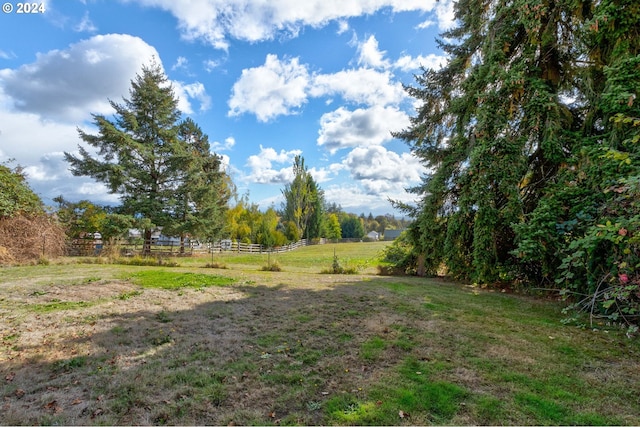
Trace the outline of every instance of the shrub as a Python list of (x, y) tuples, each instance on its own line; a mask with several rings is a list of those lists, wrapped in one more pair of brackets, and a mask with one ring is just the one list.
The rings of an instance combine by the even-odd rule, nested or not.
[(359, 270), (355, 267), (343, 267), (340, 263), (334, 249), (334, 254), (333, 261), (332, 265), (330, 269), (325, 269), (321, 271), (321, 274), (357, 274)]
[(415, 274), (418, 262), (418, 258), (416, 254), (413, 246), (407, 239), (406, 233), (402, 233), (393, 243), (384, 249), (382, 260), (383, 264), (378, 265), (378, 272), (382, 275), (396, 275)]
[(282, 271), (282, 269), (278, 262), (276, 261), (272, 262), (271, 262), (261, 268), (261, 271), (269, 271), (278, 272)]

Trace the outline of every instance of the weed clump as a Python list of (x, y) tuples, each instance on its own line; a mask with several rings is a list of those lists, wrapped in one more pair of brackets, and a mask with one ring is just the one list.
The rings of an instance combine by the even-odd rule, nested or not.
[(211, 263), (207, 263), (204, 267), (205, 268), (222, 269), (226, 269), (228, 268), (225, 263), (212, 262)]
[(355, 267), (345, 267), (340, 264), (339, 260), (334, 248), (334, 253), (332, 265), (330, 269), (323, 269), (320, 274), (357, 274), (359, 270)]
[(261, 268), (261, 271), (267, 271), (278, 272), (282, 271), (282, 267), (280, 265), (277, 261), (273, 261), (275, 262), (270, 262), (266, 265)]

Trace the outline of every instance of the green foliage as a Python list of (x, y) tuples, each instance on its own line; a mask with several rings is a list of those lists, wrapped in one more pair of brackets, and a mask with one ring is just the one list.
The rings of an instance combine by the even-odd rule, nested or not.
[[(321, 222), (323, 217), (322, 213), (324, 194), (308, 171), (304, 163), (304, 158), (298, 155), (295, 159), (293, 167), (294, 177), (293, 181), (285, 186), (282, 192), (285, 200), (283, 203), (283, 220), (294, 225), (298, 235), (308, 239), (319, 237), (322, 230), (322, 226)], [(291, 234), (287, 235), (291, 239)]]
[[(442, 49), (451, 56), (447, 65), (439, 70), (426, 70), (416, 78), (417, 86), (407, 88), (408, 93), (423, 102), (408, 128), (395, 134), (409, 143), (413, 152), (431, 172), (413, 191), (423, 197), (419, 206), (411, 207), (396, 203), (416, 219), (408, 234), (414, 252), (424, 258), (426, 272), (432, 273), (442, 266), (454, 277), (482, 283), (511, 282), (561, 289), (580, 308), (611, 321), (621, 320), (635, 326), (638, 322), (635, 272), (638, 266), (638, 246), (635, 235), (638, 225), (637, 183), (640, 178), (640, 104), (636, 99), (640, 91), (640, 6), (634, 0), (609, 0), (581, 4), (527, 0), (493, 3), (489, 14), (485, 2), (463, 0), (455, 3), (458, 27), (443, 33)], [(400, 266), (405, 259), (400, 254), (390, 254)]]
[(138, 221), (132, 216), (111, 212), (106, 208), (94, 204), (87, 200), (82, 200), (78, 202), (69, 202), (61, 195), (53, 199), (58, 205), (56, 213), (59, 221), (65, 228), (67, 236), (72, 239), (89, 237), (93, 237), (93, 233), (98, 232), (101, 234), (103, 240), (108, 241), (113, 238), (125, 236), (129, 229), (140, 225)]
[(170, 211), (174, 220), (162, 232), (168, 235), (178, 235), (181, 239), (181, 252), (184, 252), (184, 240), (186, 236), (194, 236), (213, 241), (219, 236), (223, 227), (224, 212), (232, 192), (232, 185), (228, 177), (222, 170), (220, 157), (211, 153), (208, 137), (192, 119), (188, 118), (180, 123), (178, 133), (179, 139), (183, 143), (178, 145), (179, 151), (176, 155), (182, 158), (181, 170), (182, 174), (179, 178), (179, 185), (173, 192), (172, 198), (168, 200)]
[(43, 209), (41, 200), (31, 189), (26, 182), (26, 178), (21, 167), (17, 167), (12, 169), (5, 164), (0, 164), (0, 219), (13, 217), (17, 215), (23, 215), (30, 216), (43, 213)]
[(123, 104), (111, 102), (115, 115), (113, 121), (102, 115), (94, 115), (94, 122), (99, 134), (93, 135), (79, 130), (80, 138), (87, 144), (99, 150), (96, 156), (79, 145), (79, 156), (64, 153), (73, 174), (77, 176), (89, 176), (106, 185), (111, 193), (119, 194), (122, 202), (122, 213), (144, 220), (144, 253), (150, 253), (151, 230), (157, 226), (165, 227), (167, 232), (183, 237), (187, 234), (203, 235), (207, 237), (215, 237), (221, 226), (222, 210), (230, 194), (229, 182), (220, 170), (220, 159), (210, 153), (207, 138), (191, 119), (180, 122), (181, 113), (177, 108), (178, 100), (160, 66), (154, 63), (148, 67), (143, 67), (142, 72), (132, 81), (129, 99), (125, 99)]
[(330, 213), (327, 218), (327, 229), (326, 238), (333, 240), (337, 240), (342, 238), (341, 229), (340, 223), (338, 217), (335, 213)]
[(415, 274), (417, 265), (417, 255), (406, 231), (404, 232), (383, 250), (383, 254), (381, 259), (382, 263), (378, 267), (379, 273), (383, 275), (392, 275)]
[(187, 288), (202, 288), (212, 286), (228, 286), (236, 281), (231, 278), (206, 274), (186, 273), (176, 273), (163, 270), (148, 270), (129, 275), (127, 278), (139, 285), (148, 288), (156, 288), (169, 290)]
[(362, 238), (365, 234), (364, 230), (363, 221), (354, 214), (347, 214), (342, 216), (340, 223), (341, 228), (341, 232), (342, 238)]

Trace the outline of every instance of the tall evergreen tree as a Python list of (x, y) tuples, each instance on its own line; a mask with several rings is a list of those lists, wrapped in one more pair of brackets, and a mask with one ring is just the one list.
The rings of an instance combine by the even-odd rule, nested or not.
[[(96, 156), (79, 145), (79, 156), (65, 152), (65, 157), (73, 174), (89, 176), (105, 184), (111, 193), (120, 194), (124, 213), (147, 219), (155, 226), (175, 228), (177, 219), (175, 215), (175, 195), (185, 181), (184, 169), (188, 149), (180, 136), (180, 112), (177, 107), (178, 101), (173, 90), (160, 66), (156, 63), (144, 67), (132, 82), (130, 97), (121, 104), (109, 101), (116, 112), (113, 121), (102, 115), (93, 115), (98, 132), (96, 136), (79, 130), (80, 139), (98, 150)], [(152, 226), (144, 229), (144, 253), (150, 253)]]
[(561, 0), (460, 0), (456, 5), (457, 28), (445, 33), (441, 46), (451, 56), (448, 64), (441, 70), (426, 70), (417, 79), (418, 87), (407, 87), (409, 94), (423, 101), (409, 128), (395, 135), (409, 142), (413, 151), (433, 172), (415, 191), (423, 196), (423, 203), (411, 213), (417, 218), (410, 233), (419, 252), (424, 253), (427, 271), (434, 272), (443, 264), (456, 276), (484, 282), (497, 280), (514, 262), (515, 235), (514, 226), (535, 208), (547, 182), (555, 175), (573, 141), (574, 118), (563, 95), (570, 94), (576, 48), (572, 44), (577, 10), (573, 2)]
[(181, 151), (175, 155), (182, 157), (178, 184), (169, 201), (174, 222), (167, 228), (167, 233), (176, 234), (180, 237), (180, 250), (184, 253), (184, 240), (187, 235), (201, 237), (213, 240), (220, 235), (224, 222), (224, 212), (231, 194), (231, 190), (227, 176), (221, 167), (221, 158), (215, 154), (211, 153), (208, 137), (192, 119), (187, 118), (180, 125), (178, 135), (182, 144), (177, 146)]
[(292, 182), (286, 185), (282, 192), (285, 199), (283, 206), (283, 220), (293, 223), (298, 232), (298, 234), (304, 238), (318, 237), (321, 230), (321, 223), (323, 216), (321, 211), (323, 204), (323, 193), (305, 166), (303, 157), (299, 155), (295, 157), (293, 168), (294, 174), (294, 178)]

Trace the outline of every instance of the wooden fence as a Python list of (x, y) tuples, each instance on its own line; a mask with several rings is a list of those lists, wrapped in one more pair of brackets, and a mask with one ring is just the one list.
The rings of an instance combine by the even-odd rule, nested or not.
[(211, 251), (216, 252), (256, 253), (265, 253), (270, 252), (275, 253), (279, 253), (291, 251), (307, 245), (307, 239), (303, 239), (297, 242), (281, 246), (274, 247), (270, 249), (258, 244), (247, 244), (234, 241), (219, 241), (213, 244), (211, 247), (201, 248), (194, 248), (195, 253), (210, 253)]
[[(150, 245), (151, 255), (162, 256), (179, 256), (202, 255), (207, 254), (212, 252), (219, 253), (278, 253), (288, 252), (307, 245), (307, 240), (303, 239), (297, 242), (276, 247), (270, 249), (259, 244), (247, 244), (229, 240), (218, 241), (212, 244), (196, 242), (184, 245), (184, 251), (182, 254), (179, 242), (167, 241), (160, 243), (154, 242)], [(66, 249), (67, 255), (74, 256), (99, 256), (103, 251), (105, 246), (101, 240), (87, 239), (76, 239), (67, 243)], [(114, 243), (119, 247), (122, 254), (126, 256), (140, 255), (143, 250), (143, 241), (122, 239)]]

